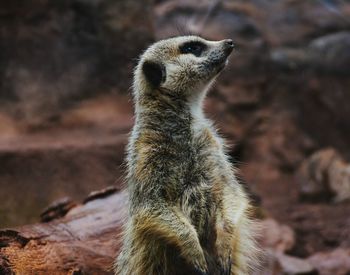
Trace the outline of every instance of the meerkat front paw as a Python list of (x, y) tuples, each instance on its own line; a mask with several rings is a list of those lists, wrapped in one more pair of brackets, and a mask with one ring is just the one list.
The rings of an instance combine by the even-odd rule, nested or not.
[(220, 272), (221, 275), (231, 275), (232, 267), (232, 260), (231, 256), (225, 257), (220, 257), (218, 263), (219, 268)]
[(231, 246), (227, 245), (231, 242), (222, 242), (216, 245), (218, 246), (217, 250), (218, 252), (217, 259), (217, 264), (220, 271), (220, 274), (225, 275), (231, 275), (231, 272), (233, 263), (232, 252), (233, 252)]
[(197, 249), (193, 246), (192, 246), (187, 249), (185, 254), (183, 254), (183, 256), (188, 263), (189, 264), (193, 267), (197, 275), (204, 275), (208, 274), (208, 270), (207, 263), (205, 258), (204, 253), (201, 247), (197, 247)]
[(195, 270), (196, 274), (201, 275), (208, 275), (207, 265), (206, 262), (202, 263), (198, 262), (195, 262), (194, 265)]
[(195, 273), (193, 274), (198, 275), (208, 275), (210, 274), (206, 271), (202, 271), (197, 269), (195, 269)]

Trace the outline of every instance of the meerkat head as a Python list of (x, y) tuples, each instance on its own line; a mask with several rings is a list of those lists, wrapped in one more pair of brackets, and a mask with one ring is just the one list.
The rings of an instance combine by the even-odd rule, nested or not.
[(141, 57), (140, 61), (135, 71), (134, 88), (137, 97), (141, 95), (137, 93), (151, 93), (156, 90), (161, 91), (165, 91), (186, 99), (195, 98), (209, 87), (211, 82), (227, 64), (227, 59), (234, 47), (231, 39), (219, 41), (209, 41), (197, 36), (182, 36), (159, 41), (150, 46)]

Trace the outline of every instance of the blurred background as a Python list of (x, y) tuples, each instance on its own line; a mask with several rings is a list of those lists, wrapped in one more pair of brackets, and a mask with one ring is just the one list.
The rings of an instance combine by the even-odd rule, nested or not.
[(120, 186), (123, 167), (124, 147), (133, 122), (133, 112), (130, 87), (133, 68), (141, 52), (153, 41), (171, 36), (192, 33), (214, 40), (233, 38), (236, 47), (229, 64), (209, 94), (206, 103), (206, 112), (232, 146), (230, 152), (233, 162), (239, 167), (241, 179), (250, 191), (263, 216), (269, 219), (272, 234), (278, 234), (273, 230), (276, 223), (282, 223), (290, 241), (281, 242), (288, 254), (305, 258), (318, 253), (333, 253), (336, 258), (346, 259), (349, 269), (343, 273), (350, 272), (350, 72), (350, 1), (344, 0), (177, 0), (134, 1), (130, 0), (29, 0), (25, 1), (1, 1), (0, 6), (0, 228), (37, 222), (44, 208), (56, 200), (80, 201), (92, 191), (113, 185)]

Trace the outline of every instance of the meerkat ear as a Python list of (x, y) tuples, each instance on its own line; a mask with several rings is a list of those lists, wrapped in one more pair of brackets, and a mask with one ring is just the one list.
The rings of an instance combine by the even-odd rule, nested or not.
[(155, 87), (159, 87), (161, 83), (165, 82), (166, 76), (166, 72), (165, 67), (163, 64), (151, 61), (145, 61), (142, 66), (142, 70), (146, 78), (150, 83), (151, 85)]

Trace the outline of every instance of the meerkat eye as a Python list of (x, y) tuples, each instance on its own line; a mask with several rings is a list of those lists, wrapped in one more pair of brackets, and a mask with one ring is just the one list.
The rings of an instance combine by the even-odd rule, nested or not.
[(180, 46), (180, 52), (183, 54), (192, 54), (198, 57), (199, 57), (206, 48), (206, 45), (201, 42), (197, 41), (193, 41), (191, 42), (187, 42)]

